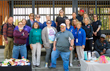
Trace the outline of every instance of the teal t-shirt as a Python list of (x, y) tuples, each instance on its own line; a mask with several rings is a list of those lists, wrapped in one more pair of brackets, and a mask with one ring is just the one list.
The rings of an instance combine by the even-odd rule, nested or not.
[(41, 43), (42, 44), (41, 34), (42, 30), (40, 29), (31, 29), (29, 36), (29, 44)]

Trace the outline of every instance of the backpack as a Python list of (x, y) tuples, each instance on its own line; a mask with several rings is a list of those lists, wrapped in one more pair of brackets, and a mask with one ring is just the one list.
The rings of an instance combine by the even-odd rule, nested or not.
[[(7, 30), (9, 27), (7, 23), (5, 23), (1, 26), (1, 33), (0, 34), (3, 35), (3, 26), (6, 24), (7, 24)], [(14, 29), (15, 27), (15, 25), (13, 24)]]

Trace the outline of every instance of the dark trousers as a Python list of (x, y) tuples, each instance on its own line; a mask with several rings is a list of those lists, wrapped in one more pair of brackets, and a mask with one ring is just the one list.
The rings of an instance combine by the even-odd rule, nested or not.
[(91, 38), (90, 40), (86, 40), (86, 45), (84, 51), (91, 51), (92, 53), (92, 44), (93, 40)]
[(93, 35), (93, 38), (94, 44), (96, 40), (101, 38), (99, 37), (101, 36), (97, 36)]

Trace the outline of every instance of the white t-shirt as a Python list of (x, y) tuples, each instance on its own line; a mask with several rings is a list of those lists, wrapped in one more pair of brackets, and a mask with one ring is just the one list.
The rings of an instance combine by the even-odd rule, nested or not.
[(47, 28), (49, 41), (50, 43), (54, 43), (52, 42), (54, 41), (56, 32), (55, 31), (53, 28)]

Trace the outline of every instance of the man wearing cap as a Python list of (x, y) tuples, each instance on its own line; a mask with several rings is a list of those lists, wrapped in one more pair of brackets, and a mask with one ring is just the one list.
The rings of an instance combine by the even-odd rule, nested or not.
[(99, 55), (105, 55), (110, 56), (110, 51), (108, 42), (105, 40), (106, 36), (105, 34), (101, 34), (101, 35), (100, 39), (97, 39), (94, 45), (95, 51), (94, 51), (97, 58), (101, 56)]
[[(79, 15), (76, 17), (78, 20), (79, 21), (82, 23), (83, 20), (84, 10), (80, 10)], [(83, 24), (82, 25), (83, 27)]]
[[(63, 62), (63, 66), (65, 71), (69, 71), (68, 67), (69, 65), (69, 60), (70, 52), (73, 48), (74, 42), (74, 38), (71, 32), (70, 32), (66, 30), (66, 26), (65, 23), (63, 23), (60, 25), (60, 29), (61, 31), (57, 33), (54, 41), (52, 54), (51, 55), (51, 66), (48, 68), (56, 68), (56, 61), (59, 56), (59, 54), (62, 58)], [(70, 39), (70, 43), (69, 41)]]

